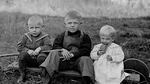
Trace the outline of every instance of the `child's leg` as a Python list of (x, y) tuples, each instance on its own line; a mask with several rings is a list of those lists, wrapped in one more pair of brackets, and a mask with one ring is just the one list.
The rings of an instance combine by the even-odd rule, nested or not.
[(26, 69), (25, 71), (26, 67), (26, 62), (25, 57), (30, 57), (28, 56), (30, 55), (25, 52), (21, 52), (19, 55), (19, 68), (22, 78), (20, 80), (24, 82), (26, 81)]
[(60, 57), (60, 52), (57, 50), (52, 50), (49, 54), (45, 60), (40, 66), (41, 67), (45, 69), (46, 69), (47, 73), (48, 71), (49, 76), (52, 76), (54, 71), (57, 71), (58, 69)]
[(47, 54), (45, 53), (40, 53), (37, 57), (37, 61), (38, 65), (42, 64), (45, 60), (47, 58)]
[(81, 72), (81, 76), (82, 74), (84, 81), (85, 79), (86, 84), (91, 84), (92, 81), (94, 84), (94, 72), (93, 61), (89, 58), (91, 57), (85, 56), (83, 56), (81, 57), (78, 59), (77, 59), (76, 63), (80, 72)]
[[(59, 59), (60, 55), (60, 54), (58, 50), (52, 50), (49, 54), (44, 61), (40, 66), (42, 69), (42, 74), (41, 72), (42, 78), (43, 79), (44, 79), (43, 81), (45, 81), (45, 82), (44, 83), (44, 84), (48, 84), (46, 83), (45, 83), (46, 81), (47, 83), (47, 81), (44, 80), (46, 80), (47, 80), (48, 77), (48, 79), (49, 83), (54, 73), (54, 71), (58, 70), (59, 62), (60, 57)], [(39, 57), (40, 59), (40, 56)]]
[(33, 58), (26, 52), (21, 52), (19, 55), (19, 67), (21, 75), (21, 79), (24, 83), (26, 80), (26, 68), (28, 67), (32, 67), (33, 65), (33, 67), (38, 65), (35, 64), (37, 64), (35, 59), (31, 59)]

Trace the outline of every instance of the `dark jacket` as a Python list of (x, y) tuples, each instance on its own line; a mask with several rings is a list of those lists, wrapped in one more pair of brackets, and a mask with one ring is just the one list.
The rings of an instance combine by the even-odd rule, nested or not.
[(74, 54), (74, 57), (71, 59), (76, 59), (82, 56), (90, 56), (91, 48), (91, 40), (89, 36), (83, 32), (79, 30), (77, 31), (78, 32), (72, 33), (68, 31), (66, 31), (57, 36), (55, 40), (54, 39), (53, 49), (60, 49), (64, 48), (68, 50), (69, 51)]
[(51, 43), (49, 35), (42, 32), (37, 36), (35, 36), (37, 37), (33, 36), (29, 33), (25, 33), (20, 41), (18, 42), (17, 47), (18, 51), (21, 52), (27, 52), (30, 48), (30, 50), (34, 50), (39, 47), (41, 47), (41, 51), (49, 50), (52, 49), (52, 43)]

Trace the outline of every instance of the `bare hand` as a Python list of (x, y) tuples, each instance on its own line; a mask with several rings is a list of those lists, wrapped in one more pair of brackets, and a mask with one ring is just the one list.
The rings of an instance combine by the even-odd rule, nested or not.
[(97, 53), (97, 55), (101, 56), (102, 55), (106, 52), (106, 45), (102, 44), (99, 49)]
[(39, 46), (33, 53), (33, 55), (38, 55), (40, 53), (41, 49)]
[(68, 60), (73, 57), (71, 53), (67, 50), (66, 49), (62, 49), (62, 52), (61, 53), (63, 57), (63, 61)]
[(106, 52), (104, 51), (99, 51), (101, 50), (97, 51), (97, 55), (100, 56), (104, 54)]
[(32, 50), (28, 50), (27, 53), (34, 59), (35, 58), (34, 51)]
[(108, 46), (103, 44), (101, 45), (99, 50), (101, 51), (105, 51), (107, 47)]
[(34, 51), (32, 50), (28, 50), (27, 53), (31, 56), (32, 56)]

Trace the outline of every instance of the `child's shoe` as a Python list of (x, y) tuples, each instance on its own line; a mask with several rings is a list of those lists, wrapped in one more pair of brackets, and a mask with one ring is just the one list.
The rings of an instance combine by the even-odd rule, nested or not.
[(25, 74), (22, 74), (17, 81), (18, 84), (21, 84), (26, 82), (26, 78)]

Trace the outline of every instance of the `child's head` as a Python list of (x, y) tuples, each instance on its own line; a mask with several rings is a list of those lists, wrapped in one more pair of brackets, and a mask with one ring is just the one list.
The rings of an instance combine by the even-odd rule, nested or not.
[(113, 42), (116, 36), (116, 31), (113, 27), (109, 25), (106, 25), (102, 27), (99, 32), (100, 38), (101, 39), (101, 43), (105, 44), (106, 45), (107, 45)]
[(67, 13), (64, 20), (65, 24), (65, 28), (66, 27), (68, 31), (72, 32), (76, 32), (78, 30), (80, 23), (81, 15), (76, 11), (71, 11)]
[(32, 16), (28, 19), (28, 23), (27, 26), (28, 24), (28, 29), (31, 35), (32, 34), (33, 36), (37, 36), (41, 33), (41, 29), (43, 25), (43, 19), (39, 16)]

